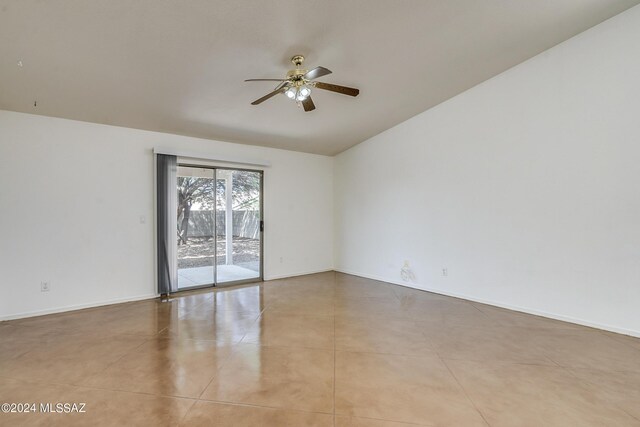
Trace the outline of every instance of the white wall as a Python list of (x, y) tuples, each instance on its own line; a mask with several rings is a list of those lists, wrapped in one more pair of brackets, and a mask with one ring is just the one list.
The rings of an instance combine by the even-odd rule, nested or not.
[[(156, 295), (154, 267), (154, 197), (153, 146), (215, 155), (266, 160), (272, 165), (265, 169), (264, 183), (265, 235), (265, 279), (332, 269), (332, 158), (328, 157), (66, 120), (4, 111), (0, 111), (0, 319), (148, 297)], [(40, 292), (40, 281), (51, 280), (51, 292)], [(140, 224), (140, 216), (146, 216), (146, 224)]]
[[(413, 286), (640, 336), (640, 7), (636, 7), (512, 69), (337, 156), (335, 166), (335, 253), (337, 270), (399, 283), (403, 260), (408, 260), (417, 277)], [(442, 268), (448, 268), (449, 276), (442, 276)]]

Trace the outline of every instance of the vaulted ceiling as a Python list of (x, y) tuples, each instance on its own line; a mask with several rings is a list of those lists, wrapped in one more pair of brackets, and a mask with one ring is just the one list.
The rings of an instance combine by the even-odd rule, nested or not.
[[(637, 4), (640, 0), (316, 0), (190, 1), (130, 0), (75, 1), (0, 0), (0, 109), (9, 110), (221, 140), (331, 155), (342, 151), (449, 98)], [(356, 87), (362, 91), (357, 98), (316, 90), (312, 93), (317, 109), (307, 114), (282, 94), (255, 107), (249, 104), (274, 88), (274, 82), (242, 82), (248, 78), (280, 78), (292, 67), (288, 58), (297, 53), (306, 55), (308, 68), (321, 65), (334, 71), (320, 81)]]

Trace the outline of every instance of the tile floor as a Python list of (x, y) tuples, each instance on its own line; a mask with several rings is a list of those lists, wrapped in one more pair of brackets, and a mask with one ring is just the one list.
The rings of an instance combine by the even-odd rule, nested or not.
[(85, 413), (0, 413), (0, 425), (90, 425), (217, 426), (221, 427), (272, 426), (398, 427), (405, 426), (640, 426), (640, 339), (615, 334), (338, 273), (330, 272), (229, 289), (201, 291), (178, 296), (167, 302), (144, 301), (0, 323), (0, 403), (86, 403)]

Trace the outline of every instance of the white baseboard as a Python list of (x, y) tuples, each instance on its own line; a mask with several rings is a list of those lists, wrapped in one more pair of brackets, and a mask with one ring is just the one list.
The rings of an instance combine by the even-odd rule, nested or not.
[(336, 269), (335, 271), (342, 273), (398, 285), (411, 288), (466, 300), (494, 306), (520, 312), (562, 321), (575, 324), (631, 336), (640, 337), (640, 331), (633, 330), (590, 321), (569, 316), (561, 315), (500, 302), (485, 299), (474, 296), (443, 291), (444, 290), (430, 288), (424, 285), (416, 283), (411, 283), (358, 272), (342, 269)]
[[(640, 331), (633, 330), (567, 316), (490, 300), (474, 296), (444, 291), (440, 289), (436, 289), (417, 283), (410, 283), (374, 275), (343, 269), (330, 269), (326, 269), (300, 272), (264, 277), (266, 281), (334, 271), (411, 288), (489, 305), (525, 313), (585, 326), (640, 338)], [(121, 303), (157, 298), (159, 294), (148, 294), (132, 297), (120, 298), (85, 304), (80, 304), (41, 310), (10, 314), (0, 316), (0, 321), (11, 320), (64, 312)]]
[(306, 275), (315, 274), (334, 271), (334, 269), (332, 268), (329, 268), (325, 269), (290, 273), (284, 275), (281, 275), (265, 276), (264, 280), (267, 281), (281, 279), (294, 277)]
[[(151, 299), (159, 297), (159, 294), (150, 294), (146, 295), (143, 295), (131, 297), (114, 299), (84, 304), (71, 305), (49, 309), (39, 310), (17, 313), (6, 315), (0, 315), (0, 321), (12, 320), (58, 313), (115, 304)], [(329, 268), (319, 270), (305, 271), (265, 277), (265, 281), (287, 278), (312, 274), (334, 271), (333, 268)]]
[(32, 311), (0, 316), (0, 321), (4, 321), (38, 316), (65, 312), (89, 308), (136, 301), (157, 298), (160, 294), (150, 294), (146, 295), (142, 295), (133, 297), (120, 298), (84, 304), (80, 304), (54, 308), (50, 309)]

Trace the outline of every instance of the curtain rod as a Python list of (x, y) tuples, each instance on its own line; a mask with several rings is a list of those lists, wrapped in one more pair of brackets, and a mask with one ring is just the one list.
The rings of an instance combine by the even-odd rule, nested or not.
[(243, 158), (245, 157), (238, 157), (219, 155), (215, 155), (186, 151), (158, 148), (157, 147), (153, 149), (154, 154), (175, 155), (173, 156), (195, 159), (213, 161), (218, 162), (238, 164), (267, 167), (271, 166), (270, 162), (262, 160)]

